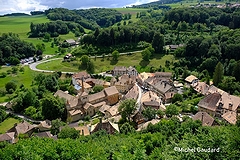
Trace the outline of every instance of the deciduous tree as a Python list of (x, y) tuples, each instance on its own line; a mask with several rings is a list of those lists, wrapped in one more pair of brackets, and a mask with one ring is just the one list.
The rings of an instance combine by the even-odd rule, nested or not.
[(216, 64), (215, 70), (213, 76), (213, 81), (214, 85), (218, 86), (219, 84), (223, 79), (224, 73), (223, 66), (221, 62), (218, 62), (217, 66)]

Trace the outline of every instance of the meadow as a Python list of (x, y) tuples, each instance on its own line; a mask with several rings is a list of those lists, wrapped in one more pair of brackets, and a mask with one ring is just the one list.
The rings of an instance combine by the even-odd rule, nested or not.
[[(39, 43), (41, 43), (45, 44), (46, 50), (44, 53), (44, 54), (49, 55), (55, 54), (58, 50), (58, 49), (55, 45), (52, 49), (51, 44), (51, 42), (45, 42), (40, 38), (28, 38), (28, 34), (30, 31), (30, 24), (31, 22), (36, 23), (45, 23), (51, 21), (44, 15), (38, 15), (34, 16), (14, 16), (4, 17), (0, 17), (0, 34), (4, 33), (8, 33), (10, 32), (18, 34), (21, 40), (22, 40), (33, 43), (35, 45)], [(62, 40), (69, 39), (77, 39), (71, 31), (69, 34), (59, 36)]]
[[(30, 88), (32, 85), (32, 81), (34, 78), (38, 73), (33, 71), (27, 66), (24, 67), (24, 72), (19, 72), (19, 70), (17, 74), (14, 74), (10, 73), (12, 69), (12, 67), (2, 67), (0, 70), (0, 75), (3, 72), (9, 72), (6, 77), (2, 78), (0, 78), (0, 90), (5, 90), (5, 84), (10, 81), (12, 81), (16, 83), (18, 87), (22, 84), (27, 88)], [(8, 95), (7, 95), (0, 97), (0, 103), (8, 101), (9, 99)]]
[[(94, 63), (95, 67), (95, 71), (96, 73), (100, 73), (106, 71), (111, 70), (116, 66), (135, 66), (139, 72), (149, 72), (151, 67), (158, 68), (161, 66), (164, 67), (165, 65), (166, 60), (171, 61), (169, 62), (173, 62), (177, 61), (175, 60), (173, 55), (162, 55), (156, 54), (152, 57), (150, 61), (144, 61), (142, 60), (142, 56), (140, 52), (136, 53), (131, 54), (133, 55), (121, 55), (118, 60), (119, 61), (112, 61), (112, 57), (98, 58), (91, 58)], [(79, 71), (80, 60), (78, 60), (70, 62), (62, 62), (62, 60), (56, 60), (52, 61), (40, 64), (37, 67), (38, 69), (49, 70), (59, 71), (60, 70), (62, 71), (75, 72)], [(168, 71), (171, 70), (167, 68), (164, 70)]]
[(13, 127), (15, 123), (20, 123), (20, 120), (18, 119), (12, 118), (8, 118), (6, 119), (2, 122), (0, 124), (0, 135), (2, 133), (6, 133), (6, 131), (7, 131)]

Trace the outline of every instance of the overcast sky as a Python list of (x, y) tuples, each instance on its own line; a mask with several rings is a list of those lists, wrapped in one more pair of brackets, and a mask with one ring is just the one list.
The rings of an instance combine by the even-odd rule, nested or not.
[(53, 8), (60, 7), (71, 9), (86, 8), (100, 7), (111, 8), (115, 8), (122, 7), (130, 5), (135, 5), (152, 2), (158, 0), (0, 0), (0, 15), (8, 13), (17, 13), (15, 12), (22, 13), (28, 13), (31, 11), (35, 11), (44, 10), (49, 8)]

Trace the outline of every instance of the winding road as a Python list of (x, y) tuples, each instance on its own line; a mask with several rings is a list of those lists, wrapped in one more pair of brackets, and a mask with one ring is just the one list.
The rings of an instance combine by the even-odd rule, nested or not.
[[(44, 60), (35, 62), (31, 64), (29, 64), (29, 68), (32, 70), (40, 72), (51, 73), (55, 72), (56, 71), (48, 70), (43, 70), (35, 68), (37, 67), (37, 65), (48, 62), (56, 60), (64, 59), (62, 58), (54, 58), (52, 59)], [(138, 51), (128, 52), (120, 53), (120, 55), (126, 55), (134, 53), (141, 52), (142, 50)], [(61, 72), (67, 74), (65, 73), (73, 74), (77, 72), (75, 72)], [(97, 58), (101, 58), (102, 56), (101, 54), (100, 56), (96, 56)], [(110, 53), (109, 55), (105, 55), (105, 57), (107, 57), (111, 56)], [(91, 58), (95, 58), (95, 56), (91, 56)]]
[[(56, 71), (46, 70), (37, 69), (36, 66), (43, 63), (50, 62), (50, 61), (64, 59), (62, 58), (54, 58), (52, 59), (51, 59), (40, 61), (30, 64), (29, 63), (29, 68), (32, 70), (40, 72), (51, 73), (55, 72)], [(76, 72), (61, 72), (64, 73), (74, 74)]]

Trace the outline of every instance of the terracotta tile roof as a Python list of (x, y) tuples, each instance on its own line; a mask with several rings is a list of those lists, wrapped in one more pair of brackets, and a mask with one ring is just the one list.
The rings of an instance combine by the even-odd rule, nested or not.
[(111, 108), (111, 106), (104, 104), (106, 105), (104, 105), (98, 110), (101, 112), (105, 114), (105, 110), (106, 111)]
[(54, 95), (54, 96), (58, 96), (60, 98), (64, 98), (64, 99), (69, 101), (75, 97), (61, 90), (58, 90)]
[(51, 121), (47, 120), (43, 121), (42, 120), (38, 126), (39, 127), (49, 128), (50, 130), (51, 126)]
[(164, 77), (171, 78), (172, 77), (172, 73), (170, 72), (155, 72), (154, 76), (155, 75), (157, 77)]
[(73, 74), (73, 76), (72, 77), (76, 79), (81, 79), (83, 77), (85, 79), (90, 78), (90, 76), (87, 72), (83, 71), (78, 73)]
[(154, 101), (147, 101), (143, 102), (143, 105), (148, 106), (156, 107), (160, 107), (160, 106), (159, 102), (152, 100)]
[(113, 70), (116, 71), (126, 71), (128, 69), (124, 66), (115, 66)]
[(78, 104), (78, 98), (71, 95), (61, 90), (59, 90), (53, 95), (55, 96), (59, 96), (57, 97), (62, 98), (66, 100), (66, 102), (71, 108), (77, 106)]
[(192, 83), (192, 81), (197, 80), (199, 79), (195, 76), (193, 75), (191, 75), (187, 77), (186, 76), (185, 81), (186, 81), (190, 83)]
[(106, 102), (104, 101), (97, 103), (93, 105), (94, 108), (98, 108), (103, 106), (106, 105)]
[(8, 132), (10, 133), (0, 134), (0, 142), (7, 141), (14, 140), (14, 138), (15, 132)]
[(173, 98), (173, 96), (177, 93), (173, 92), (168, 92), (164, 94), (166, 100), (169, 99)]
[(92, 105), (93, 104), (87, 103), (82, 107), (86, 110), (88, 110)]
[(195, 114), (192, 118), (194, 120), (200, 120), (201, 121), (203, 126), (212, 126), (214, 121), (214, 118), (209, 115), (208, 113), (204, 112), (199, 112)]
[(94, 94), (89, 95), (89, 97), (88, 98), (90, 103), (101, 98), (105, 98), (106, 96), (104, 93), (104, 91), (99, 92)]
[(46, 131), (48, 132), (42, 132), (36, 133), (33, 135), (34, 137), (47, 138), (51, 138), (54, 136), (49, 132), (51, 131)]
[(17, 135), (21, 134), (25, 134), (31, 130), (35, 128), (35, 127), (36, 126), (32, 125), (26, 121), (24, 121), (20, 123), (13, 127), (9, 130), (7, 131), (8, 133), (11, 132), (15, 131), (16, 136)]
[(138, 78), (142, 80), (143, 81), (144, 81), (149, 78), (154, 76), (154, 74), (153, 73), (149, 73), (143, 72), (144, 73), (140, 73), (138, 76)]
[(115, 105), (111, 107), (107, 110), (105, 111), (108, 112), (109, 112), (111, 116), (114, 116), (118, 114), (119, 112), (118, 113), (119, 104), (118, 104), (116, 105)]
[(222, 115), (223, 120), (224, 119), (231, 124), (236, 124), (237, 119), (236, 115), (237, 116), (236, 112), (230, 111), (226, 112), (226, 113)]
[(160, 120), (156, 119), (152, 119), (152, 120), (144, 123), (138, 126), (137, 132), (138, 131), (140, 131), (147, 128), (149, 124), (153, 124), (153, 125), (158, 123)]
[(218, 93), (212, 93), (214, 94), (210, 94), (206, 96), (201, 100), (200, 101), (198, 104), (198, 106), (209, 110), (216, 111), (217, 107), (217, 104), (221, 97), (222, 96)]
[(197, 92), (202, 94), (205, 95), (209, 92), (209, 85), (208, 85), (204, 82), (198, 82), (196, 86), (194, 88), (195, 92), (196, 90)]
[(226, 92), (224, 92), (221, 97), (221, 98), (218, 103), (219, 104), (221, 103), (222, 104), (222, 108), (227, 109), (232, 111), (236, 111), (238, 107), (239, 105), (240, 107), (240, 97), (235, 96), (231, 95)]
[(128, 91), (126, 95), (125, 95), (123, 99), (135, 99), (136, 100), (137, 99), (139, 94), (138, 87), (135, 85), (134, 85), (131, 90)]
[(110, 86), (112, 87), (105, 88), (104, 90), (107, 96), (116, 95), (114, 94), (119, 94), (119, 93), (116, 87), (114, 86)]
[(79, 109), (74, 109), (70, 111), (68, 111), (71, 116), (73, 116), (79, 114), (83, 114), (83, 112)]
[[(92, 86), (85, 82), (83, 82), (83, 85), (85, 89), (87, 89), (92, 88)], [(78, 85), (82, 87), (82, 80), (77, 80)]]

